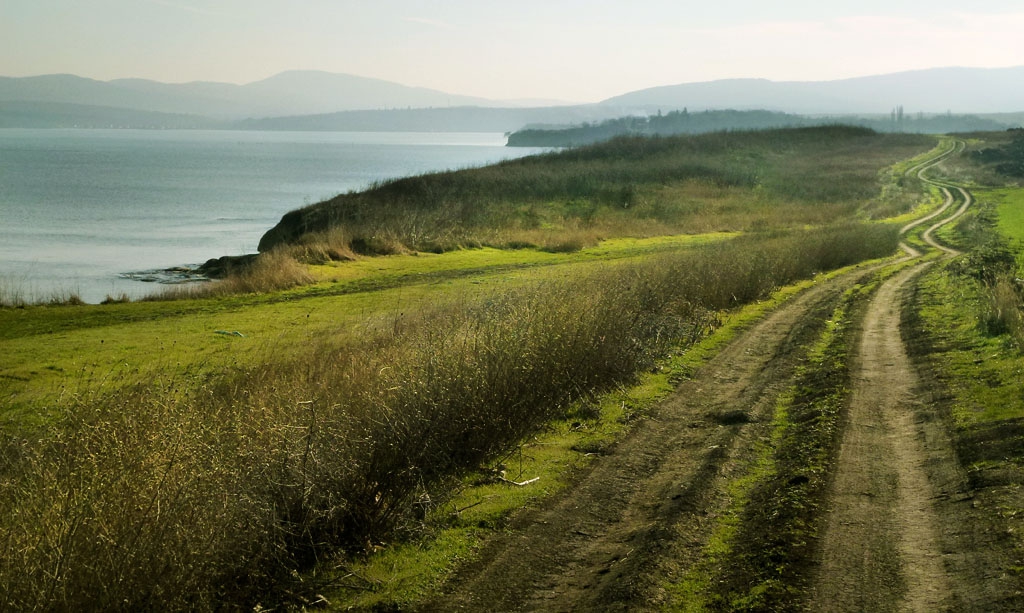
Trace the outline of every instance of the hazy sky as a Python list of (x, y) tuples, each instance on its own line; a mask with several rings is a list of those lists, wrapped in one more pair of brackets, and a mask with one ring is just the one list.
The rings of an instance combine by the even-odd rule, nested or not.
[(0, 0), (0, 76), (71, 73), (103, 80), (124, 77), (140, 77), (172, 82), (209, 80), (245, 83), (291, 69), (312, 69), (355, 74), (489, 98), (555, 98), (570, 101), (594, 101), (644, 87), (736, 77), (760, 77), (778, 80), (823, 80), (941, 66), (1024, 66), (1024, 4), (1019, 0), (984, 0), (974, 3), (957, 0), (859, 0), (855, 2), (736, 0), (685, 1), (675, 0), (433, 0)]

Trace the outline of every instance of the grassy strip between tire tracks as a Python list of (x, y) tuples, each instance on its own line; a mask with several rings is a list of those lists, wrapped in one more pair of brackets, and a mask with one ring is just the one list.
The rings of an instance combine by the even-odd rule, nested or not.
[(778, 398), (768, 438), (761, 440), (748, 455), (745, 468), (726, 485), (732, 503), (718, 519), (700, 562), (675, 583), (665, 586), (670, 598), (667, 611), (732, 611), (795, 610), (801, 608), (807, 595), (808, 570), (814, 558), (823, 517), (819, 510), (824, 500), (840, 442), (842, 410), (849, 389), (849, 350), (857, 335), (853, 322), (881, 282), (916, 262), (908, 261), (883, 267), (869, 281), (847, 290), (819, 337), (807, 350), (793, 385)]

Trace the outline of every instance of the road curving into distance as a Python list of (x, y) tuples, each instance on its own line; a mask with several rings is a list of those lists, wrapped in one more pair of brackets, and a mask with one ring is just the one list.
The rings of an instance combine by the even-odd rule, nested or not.
[[(930, 214), (915, 220), (902, 227), (900, 231), (901, 235), (906, 235), (909, 231), (942, 215), (953, 205), (956, 199), (950, 190), (956, 190), (960, 193), (964, 203), (952, 216), (945, 218), (929, 227), (922, 235), (922, 240), (932, 247), (951, 255), (959, 255), (958, 251), (940, 243), (931, 236), (934, 231), (961, 216), (973, 202), (973, 198), (968, 191), (958, 186), (928, 178), (925, 173), (938, 165), (951, 156), (962, 152), (966, 144), (958, 140), (949, 150), (929, 160), (915, 166), (907, 171), (906, 176), (915, 176), (923, 182), (939, 187), (945, 198), (943, 205), (938, 209)], [(901, 248), (912, 257), (918, 257), (920, 253), (905, 243), (901, 243)]]
[[(920, 382), (901, 335), (901, 314), (905, 294), (914, 281), (935, 260), (918, 262), (884, 281), (871, 299), (861, 325), (860, 338), (852, 362), (852, 386), (840, 450), (834, 476), (811, 609), (824, 612), (875, 611), (944, 611), (955, 607), (954, 580), (946, 570), (941, 533), (941, 522), (933, 501), (952, 492), (940, 491), (930, 476), (936, 463), (946, 462), (942, 472), (958, 473), (951, 453), (935, 453), (935, 446), (949, 448), (948, 440), (929, 445), (918, 416), (921, 412)], [(925, 173), (965, 146), (959, 141), (950, 151), (910, 170), (924, 182), (939, 187), (946, 198), (941, 209), (902, 228), (902, 234), (941, 216), (920, 235), (923, 241), (949, 258), (960, 252), (935, 240), (934, 231), (962, 216), (974, 200), (966, 190), (928, 177)], [(921, 259), (921, 253), (904, 243), (907, 259)], [(964, 203), (946, 217), (956, 199), (952, 190), (956, 190)], [(955, 479), (944, 482), (946, 488), (963, 489), (964, 483)]]
[[(665, 586), (695, 568), (705, 556), (718, 519), (727, 516), (732, 501), (728, 485), (744, 473), (756, 441), (770, 439), (775, 408), (794, 381), (809, 345), (819, 336), (847, 290), (873, 280), (884, 264), (857, 267), (814, 285), (752, 325), (706, 363), (608, 453), (585, 468), (572, 485), (535, 508), (525, 510), (458, 571), (439, 596), (421, 609), (433, 611), (660, 611), (669, 599)], [(866, 307), (858, 346), (851, 348), (853, 382), (841, 448), (824, 522), (820, 564), (811, 579), (811, 611), (933, 611), (947, 608), (957, 587), (946, 573), (932, 498), (937, 494), (925, 467), (936, 459), (922, 442), (914, 410), (917, 379), (900, 334), (900, 312), (904, 291), (930, 263), (917, 249), (903, 243), (905, 269), (883, 282)], [(957, 252), (934, 239), (933, 232), (963, 214), (973, 201), (968, 191), (928, 177), (928, 171), (965, 147), (961, 143), (910, 169), (908, 173), (940, 188), (946, 200), (937, 211), (902, 228), (903, 234), (933, 220), (922, 236), (924, 243), (952, 258)], [(964, 203), (950, 214), (958, 195)]]

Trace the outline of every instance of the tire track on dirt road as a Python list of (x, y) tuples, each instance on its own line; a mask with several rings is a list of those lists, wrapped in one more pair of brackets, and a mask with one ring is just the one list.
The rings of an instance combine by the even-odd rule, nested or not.
[[(811, 611), (948, 611), (954, 602), (953, 581), (946, 570), (943, 558), (939, 518), (933, 504), (937, 488), (929, 481), (928, 463), (938, 461), (926, 447), (922, 425), (917, 422), (915, 406), (919, 382), (901, 336), (901, 307), (910, 284), (930, 265), (930, 261), (910, 267), (885, 281), (869, 303), (862, 325), (860, 340), (854, 363), (854, 381), (831, 494), (831, 510), (827, 518), (820, 565), (814, 585)], [(947, 200), (938, 212), (904, 228), (904, 232), (947, 211), (955, 200), (949, 188), (958, 189), (965, 202), (952, 214), (929, 227), (922, 235), (922, 240), (951, 257), (960, 253), (935, 241), (933, 231), (961, 216), (974, 201), (968, 191), (927, 179), (923, 173), (943, 158), (919, 168), (918, 177), (941, 188)]]

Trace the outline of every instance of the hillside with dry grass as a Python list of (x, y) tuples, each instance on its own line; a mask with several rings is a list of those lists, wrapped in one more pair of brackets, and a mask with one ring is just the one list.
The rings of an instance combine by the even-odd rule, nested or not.
[(482, 168), (431, 174), (385, 182), (359, 193), (347, 194), (288, 213), (260, 242), (261, 253), (283, 245), (297, 245), (326, 255), (399, 253), (405, 251), (441, 251), (483, 245), (502, 248), (533, 247), (558, 251), (574, 250), (608, 238), (795, 227), (848, 219), (860, 213), (885, 217), (879, 207), (907, 208), (911, 202), (890, 196), (880, 203), (877, 172), (901, 159), (911, 157), (934, 141), (922, 135), (881, 135), (866, 129), (836, 126), (814, 128), (669, 137), (623, 137), (604, 143), (510, 161)]

